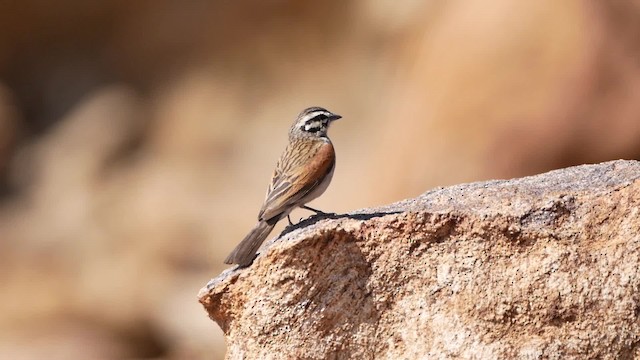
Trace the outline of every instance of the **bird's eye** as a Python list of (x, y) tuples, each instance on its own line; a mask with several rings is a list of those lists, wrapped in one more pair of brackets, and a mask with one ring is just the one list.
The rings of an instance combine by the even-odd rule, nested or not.
[(316, 121), (320, 121), (325, 120), (329, 117), (328, 116), (324, 114), (320, 114), (316, 116), (315, 116), (313, 120)]

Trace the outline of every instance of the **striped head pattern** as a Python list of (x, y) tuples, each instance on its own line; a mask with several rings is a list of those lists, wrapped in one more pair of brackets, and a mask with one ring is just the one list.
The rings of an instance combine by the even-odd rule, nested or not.
[(333, 113), (321, 107), (309, 107), (300, 113), (290, 131), (290, 135), (301, 135), (319, 137), (326, 137), (329, 124), (333, 121), (341, 118), (341, 116)]

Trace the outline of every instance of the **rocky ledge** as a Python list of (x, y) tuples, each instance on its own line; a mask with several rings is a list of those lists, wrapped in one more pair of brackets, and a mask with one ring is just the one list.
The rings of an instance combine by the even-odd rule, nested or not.
[(228, 359), (351, 358), (365, 359), (454, 358), (498, 359), (581, 358), (640, 359), (640, 162), (634, 161), (615, 161), (600, 164), (572, 167), (521, 179), (482, 182), (435, 189), (416, 198), (378, 208), (361, 210), (348, 214), (311, 218), (289, 229), (267, 244), (250, 268), (226, 270), (203, 288), (198, 297), (213, 320), (225, 331)]

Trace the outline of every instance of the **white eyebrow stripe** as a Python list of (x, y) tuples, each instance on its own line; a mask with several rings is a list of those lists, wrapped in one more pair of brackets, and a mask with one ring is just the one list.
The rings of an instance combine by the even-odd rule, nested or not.
[(329, 117), (330, 115), (330, 113), (326, 111), (320, 110), (319, 111), (315, 111), (306, 115), (303, 120), (305, 122), (306, 122), (316, 117), (316, 116), (324, 114), (325, 116)]

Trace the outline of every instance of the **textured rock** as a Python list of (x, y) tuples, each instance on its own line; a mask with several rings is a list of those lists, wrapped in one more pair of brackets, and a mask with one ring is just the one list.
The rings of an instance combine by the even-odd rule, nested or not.
[(640, 180), (640, 161), (616, 161), (601, 164), (573, 167), (521, 179), (483, 182), (436, 189), (415, 198), (380, 208), (324, 218), (310, 218), (268, 244), (250, 268), (227, 270), (201, 290), (200, 301), (225, 333), (229, 359), (270, 358), (450, 358), (640, 358)]
[(286, 231), (282, 237), (269, 243), (250, 268), (227, 270), (201, 290), (200, 301), (225, 333), (229, 359), (250, 358), (451, 358), (640, 358), (640, 161), (617, 161), (594, 165), (579, 166), (514, 180), (482, 182), (432, 190), (416, 198), (379, 208), (326, 218), (314, 217)]

